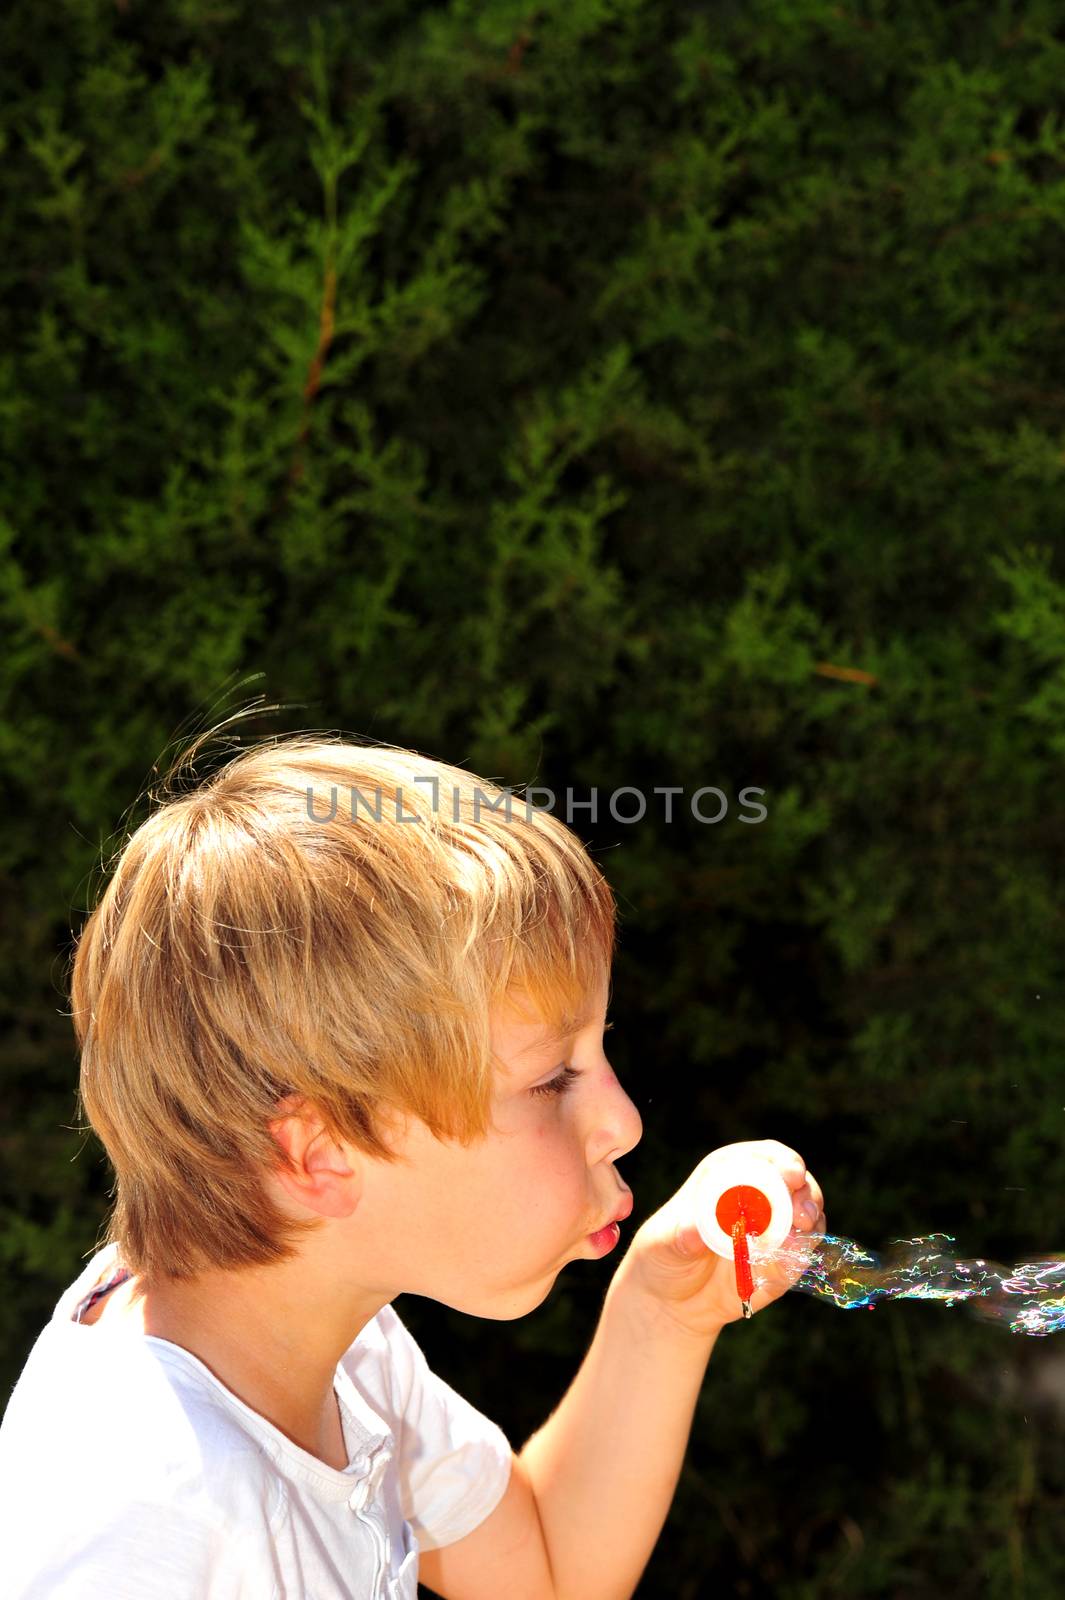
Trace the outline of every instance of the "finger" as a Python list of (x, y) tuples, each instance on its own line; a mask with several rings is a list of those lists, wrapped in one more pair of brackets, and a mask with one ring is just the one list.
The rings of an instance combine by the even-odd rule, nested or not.
[(816, 1223), (820, 1208), (811, 1196), (808, 1185), (804, 1185), (793, 1194), (793, 1221), (795, 1228), (805, 1232), (812, 1230)]
[(782, 1285), (783, 1290), (793, 1288), (814, 1263), (817, 1244), (825, 1231), (825, 1218), (822, 1212), (810, 1232), (793, 1232), (774, 1253), (765, 1270), (766, 1276), (771, 1284)]
[(825, 1235), (827, 1226), (824, 1212), (820, 1211), (818, 1216), (800, 1230), (797, 1225), (796, 1230), (785, 1242), (783, 1249), (793, 1250), (805, 1261), (809, 1261), (811, 1248)]
[(805, 1162), (797, 1151), (774, 1140), (757, 1141), (757, 1146), (763, 1154), (777, 1166), (789, 1189), (794, 1190), (800, 1188), (807, 1176)]
[(824, 1199), (820, 1186), (808, 1172), (806, 1183), (793, 1192), (794, 1226), (806, 1228), (812, 1227), (823, 1207)]

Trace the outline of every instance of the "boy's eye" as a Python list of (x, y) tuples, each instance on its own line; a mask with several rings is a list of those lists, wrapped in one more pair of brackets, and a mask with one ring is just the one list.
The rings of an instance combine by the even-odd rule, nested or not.
[(579, 1070), (573, 1069), (570, 1065), (565, 1065), (556, 1077), (543, 1084), (534, 1087), (530, 1092), (535, 1095), (544, 1095), (555, 1096), (563, 1094), (581, 1074)]

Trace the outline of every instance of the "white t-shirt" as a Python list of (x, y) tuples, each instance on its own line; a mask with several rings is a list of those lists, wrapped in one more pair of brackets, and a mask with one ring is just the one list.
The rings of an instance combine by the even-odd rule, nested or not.
[(305, 1451), (240, 1399), (187, 1350), (121, 1321), (75, 1322), (81, 1301), (116, 1264), (116, 1245), (99, 1250), (60, 1299), (33, 1347), (0, 1423), (0, 1513), (4, 1523), (0, 1584), (6, 1600), (416, 1600), (418, 1551), (454, 1543), (481, 1523), (500, 1501), (510, 1480), (511, 1450), (504, 1432), (431, 1371), (417, 1343), (389, 1304), (363, 1328), (337, 1365), (335, 1381), (349, 1463), (341, 1472)]

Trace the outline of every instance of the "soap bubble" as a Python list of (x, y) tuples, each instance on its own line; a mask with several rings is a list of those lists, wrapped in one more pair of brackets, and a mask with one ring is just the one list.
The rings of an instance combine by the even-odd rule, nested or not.
[(844, 1309), (873, 1309), (882, 1300), (913, 1299), (941, 1301), (948, 1306), (963, 1303), (980, 1319), (1007, 1327), (1010, 1332), (1042, 1337), (1065, 1330), (1065, 1256), (1045, 1256), (1008, 1267), (981, 1259), (959, 1260), (954, 1251), (955, 1241), (950, 1235), (935, 1233), (914, 1238), (893, 1240), (882, 1255), (867, 1250), (852, 1240), (828, 1234), (788, 1240), (785, 1246), (751, 1255), (756, 1286), (768, 1282), (764, 1266), (802, 1264), (803, 1271), (791, 1288)]

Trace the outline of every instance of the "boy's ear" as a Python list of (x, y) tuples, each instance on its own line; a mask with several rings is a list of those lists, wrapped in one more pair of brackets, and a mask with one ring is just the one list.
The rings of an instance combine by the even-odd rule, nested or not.
[(357, 1164), (352, 1165), (348, 1150), (328, 1133), (321, 1114), (313, 1104), (296, 1095), (290, 1095), (278, 1103), (277, 1114), (267, 1125), (271, 1135), (291, 1161), (292, 1167), (280, 1165), (273, 1170), (272, 1177), (297, 1204), (321, 1215), (340, 1218), (350, 1216), (357, 1206), (361, 1188), (361, 1173)]

